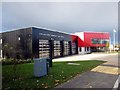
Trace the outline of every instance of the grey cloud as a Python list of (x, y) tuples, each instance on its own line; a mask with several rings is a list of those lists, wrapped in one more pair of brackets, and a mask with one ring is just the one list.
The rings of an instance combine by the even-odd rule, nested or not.
[(54, 29), (70, 33), (72, 33), (80, 31), (107, 31), (111, 33), (111, 37), (112, 35), (112, 31), (115, 27), (117, 30), (118, 24), (118, 4), (114, 2), (83, 2), (61, 2), (57, 3), (53, 2), (49, 3), (48, 1), (47, 3), (41, 2), (37, 3), (31, 2), (33, 3), (25, 2), (21, 3), (3, 3), (2, 12), (3, 17), (2, 18), (3, 23), (3, 27), (9, 29), (25, 27), (30, 26), (34, 26), (43, 27), (47, 28)]

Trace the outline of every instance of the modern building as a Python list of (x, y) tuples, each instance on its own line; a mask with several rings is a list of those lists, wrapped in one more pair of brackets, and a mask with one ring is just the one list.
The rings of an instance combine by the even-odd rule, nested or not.
[(12, 31), (4, 32), (2, 34), (2, 41), (3, 57), (7, 57), (24, 58), (53, 58), (62, 57), (70, 55), (78, 54), (78, 49), (77, 38), (72, 41), (72, 38), (70, 34), (65, 33), (58, 31), (42, 28), (30, 27), (28, 28), (24, 28)]
[(28, 27), (30, 28), (24, 28), (11, 31), (3, 32), (0, 38), (0, 46), (1, 44), (2, 48), (0, 48), (1, 53), (0, 55), (1, 57), (5, 57), (12, 58), (10, 57), (21, 58), (55, 58), (67, 56), (77, 54), (81, 54), (90, 53), (96, 51), (105, 51), (106, 49), (106, 47), (109, 43), (109, 38), (110, 36), (108, 32), (79, 32), (72, 34), (70, 34), (58, 31), (48, 29), (44, 28)]
[(109, 46), (109, 44), (110, 34), (107, 32), (79, 32), (72, 34), (78, 36), (78, 53), (81, 54), (89, 53), (93, 52), (106, 51), (106, 50)]

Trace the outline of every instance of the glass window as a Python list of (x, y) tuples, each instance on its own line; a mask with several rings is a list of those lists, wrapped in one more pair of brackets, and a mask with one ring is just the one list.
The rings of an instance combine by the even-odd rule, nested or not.
[(64, 41), (64, 55), (69, 55), (69, 50), (70, 50), (68, 41)]
[(85, 51), (87, 51), (87, 47), (85, 47)]
[(22, 38), (18, 37), (18, 41), (19, 40)]
[(80, 53), (81, 51), (81, 46), (79, 49)]
[(87, 51), (89, 51), (89, 47), (87, 47)]
[(39, 40), (39, 58), (48, 58), (49, 56), (49, 49), (50, 51), (49, 41), (47, 40)]
[(110, 41), (107, 39), (99, 39), (93, 38), (92, 40), (92, 44), (106, 44)]
[(72, 43), (72, 54), (75, 54), (76, 52), (76, 43)]
[(54, 57), (60, 56), (61, 49), (60, 48), (60, 41), (54, 41)]
[(98, 39), (92, 39), (92, 44), (98, 44)]

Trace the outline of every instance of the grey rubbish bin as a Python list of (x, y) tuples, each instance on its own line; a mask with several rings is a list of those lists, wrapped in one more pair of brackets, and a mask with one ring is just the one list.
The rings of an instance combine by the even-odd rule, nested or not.
[(34, 61), (34, 76), (39, 77), (43, 76), (48, 74), (49, 65), (47, 64), (49, 64), (47, 58), (41, 58), (43, 59), (37, 58), (35, 58)]

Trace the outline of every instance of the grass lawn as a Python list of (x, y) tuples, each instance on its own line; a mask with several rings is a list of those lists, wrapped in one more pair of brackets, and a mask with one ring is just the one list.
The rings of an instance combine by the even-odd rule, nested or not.
[[(75, 63), (79, 63), (81, 65), (69, 65), (68, 62), (55, 62), (54, 61), (53, 66), (54, 67), (50, 68), (49, 73), (47, 76), (42, 76), (44, 77), (37, 78), (33, 76), (33, 63), (21, 64), (17, 65), (15, 69), (13, 65), (6, 65), (2, 66), (2, 87), (5, 88), (52, 88), (62, 83), (67, 81), (78, 74), (82, 73), (86, 71), (90, 70), (98, 65), (102, 64), (103, 63), (105, 62), (101, 61), (91, 60), (93, 61), (75, 61)], [(16, 72), (13, 71), (16, 69)], [(16, 79), (15, 77), (16, 75)]]

